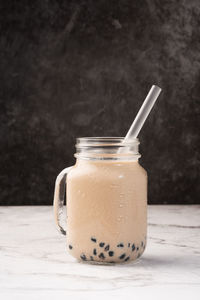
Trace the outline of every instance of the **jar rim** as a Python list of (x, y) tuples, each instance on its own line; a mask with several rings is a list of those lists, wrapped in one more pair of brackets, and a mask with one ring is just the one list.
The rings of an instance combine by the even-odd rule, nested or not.
[(124, 140), (124, 137), (80, 137), (76, 139), (76, 147), (79, 146), (83, 147), (84, 145), (87, 146), (99, 146), (103, 145), (110, 146), (126, 146), (124, 147), (135, 145), (139, 145), (139, 143), (140, 143), (138, 138), (133, 138), (126, 140)]
[(101, 160), (137, 160), (141, 156), (138, 152), (138, 148), (139, 142), (138, 138), (131, 139), (127, 140), (124, 140), (124, 137), (82, 137), (76, 139), (76, 152), (74, 156), (78, 158)]

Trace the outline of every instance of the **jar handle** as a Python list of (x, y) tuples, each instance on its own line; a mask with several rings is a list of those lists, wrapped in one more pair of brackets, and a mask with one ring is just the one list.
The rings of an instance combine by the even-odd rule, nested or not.
[(55, 185), (54, 196), (53, 207), (54, 205), (54, 216), (56, 225), (60, 232), (64, 235), (66, 235), (66, 231), (61, 224), (63, 213), (63, 209), (66, 192), (66, 178), (68, 173), (71, 169), (73, 167), (70, 167), (66, 168), (60, 172), (56, 179)]

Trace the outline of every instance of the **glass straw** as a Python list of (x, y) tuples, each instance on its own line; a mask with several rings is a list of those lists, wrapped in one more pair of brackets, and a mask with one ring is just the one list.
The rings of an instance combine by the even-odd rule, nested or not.
[(153, 85), (150, 90), (140, 109), (129, 130), (124, 139), (124, 142), (130, 139), (136, 138), (138, 135), (144, 123), (147, 118), (157, 99), (161, 91), (161, 88), (155, 85)]

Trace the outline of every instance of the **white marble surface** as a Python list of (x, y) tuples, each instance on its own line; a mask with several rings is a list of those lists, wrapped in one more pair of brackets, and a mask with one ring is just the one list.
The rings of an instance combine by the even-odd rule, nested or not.
[(52, 207), (30, 207), (0, 207), (0, 299), (42, 299), (46, 296), (50, 299), (66, 299), (70, 297), (74, 299), (118, 299), (124, 298), (129, 299), (170, 299), (200, 299), (200, 206), (150, 206), (148, 220), (148, 237), (147, 248), (143, 256), (138, 262), (121, 265), (106, 266), (92, 265), (77, 262), (66, 253), (65, 237), (61, 236), (55, 228), (53, 221)]

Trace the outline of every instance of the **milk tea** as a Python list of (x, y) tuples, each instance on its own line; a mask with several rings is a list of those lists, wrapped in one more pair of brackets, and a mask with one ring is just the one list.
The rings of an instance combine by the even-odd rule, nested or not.
[(70, 254), (79, 260), (88, 261), (94, 261), (103, 263), (124, 262), (130, 261), (139, 258), (144, 251), (146, 244), (147, 218), (147, 176), (146, 172), (140, 165), (137, 160), (118, 161), (108, 160), (91, 160), (77, 159), (76, 163), (70, 171), (66, 179), (67, 189), (67, 246)]

